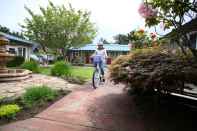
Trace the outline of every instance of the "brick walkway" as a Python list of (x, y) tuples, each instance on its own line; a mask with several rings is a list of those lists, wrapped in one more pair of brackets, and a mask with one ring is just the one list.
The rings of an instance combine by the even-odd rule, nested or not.
[(124, 93), (122, 87), (117, 87), (108, 84), (103, 87), (96, 90), (92, 89), (89, 87), (77, 90), (62, 99), (53, 105), (43, 112), (34, 117), (34, 118), (6, 125), (0, 128), (1, 131), (143, 131), (144, 127), (143, 123), (140, 118), (137, 118), (136, 114), (132, 114), (132, 110), (135, 110), (135, 105), (132, 105), (130, 101), (130, 97)]

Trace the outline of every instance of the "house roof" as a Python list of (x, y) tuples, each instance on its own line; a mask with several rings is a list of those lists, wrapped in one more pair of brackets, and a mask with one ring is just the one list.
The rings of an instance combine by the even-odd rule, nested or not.
[(195, 19), (194, 19), (187, 23), (183, 25), (183, 27), (179, 30), (182, 30), (187, 33), (194, 32), (196, 32), (197, 30), (197, 18)]
[(194, 33), (197, 34), (197, 18), (195, 19), (194, 19), (190, 21), (189, 22), (184, 24), (181, 28), (175, 29), (173, 29), (170, 33), (166, 34), (164, 38), (166, 38), (176, 35), (176, 32), (181, 32), (185, 34), (189, 34), (187, 33), (192, 34)]
[[(127, 45), (113, 44), (104, 44), (104, 48), (108, 51), (119, 51), (126, 52), (130, 51), (129, 46)], [(97, 47), (97, 45), (95, 44), (88, 44), (83, 47), (77, 48), (72, 48), (69, 50), (82, 51), (94, 51)]]
[(31, 46), (38, 46), (39, 44), (35, 42), (23, 39), (12, 35), (6, 33), (0, 32), (0, 35), (10, 40), (11, 41), (20, 42), (16, 44), (19, 44)]

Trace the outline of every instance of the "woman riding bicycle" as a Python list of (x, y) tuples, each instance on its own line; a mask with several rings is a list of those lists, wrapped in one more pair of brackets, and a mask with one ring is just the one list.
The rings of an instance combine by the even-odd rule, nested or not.
[(106, 61), (107, 57), (107, 52), (103, 45), (103, 43), (98, 43), (97, 46), (97, 48), (92, 56), (94, 66), (96, 69), (97, 65), (98, 65), (101, 71), (101, 76), (102, 74), (103, 81), (105, 81), (104, 76), (104, 65)]

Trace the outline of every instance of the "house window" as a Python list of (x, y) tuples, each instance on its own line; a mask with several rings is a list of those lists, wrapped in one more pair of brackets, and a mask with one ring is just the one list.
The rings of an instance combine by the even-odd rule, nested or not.
[(23, 48), (23, 57), (26, 57), (26, 48)]
[(9, 48), (8, 52), (11, 54), (16, 54), (16, 52), (15, 48)]
[(197, 39), (196, 36), (197, 38), (196, 34), (194, 34), (190, 36), (190, 40), (192, 45), (192, 48), (196, 48), (196, 43), (197, 45), (196, 40)]
[(196, 35), (196, 50), (197, 48), (197, 33)]
[(19, 47), (18, 50), (18, 56), (23, 56), (23, 48)]
[(18, 50), (18, 56), (21, 56), (26, 57), (26, 48), (19, 47)]

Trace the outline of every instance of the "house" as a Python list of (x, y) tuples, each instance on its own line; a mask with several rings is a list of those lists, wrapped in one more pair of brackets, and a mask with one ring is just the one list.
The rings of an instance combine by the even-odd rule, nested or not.
[[(88, 44), (80, 48), (71, 48), (69, 51), (69, 61), (73, 63), (74, 62), (79, 62), (87, 64), (91, 63), (90, 58), (90, 57), (94, 52), (96, 50), (97, 46), (96, 44)], [(108, 64), (110, 64), (113, 59), (120, 55), (123, 55), (129, 53), (130, 49), (128, 45), (112, 44), (104, 44), (104, 47), (107, 51), (108, 57), (109, 57), (107, 61)]]
[(33, 48), (34, 50), (35, 46), (39, 45), (39, 44), (32, 41), (26, 40), (12, 35), (1, 32), (0, 31), (0, 36), (2, 36), (8, 39), (9, 40), (9, 44), (7, 45), (6, 46), (7, 51), (12, 54), (15, 54), (17, 56), (21, 56), (25, 58), (25, 60), (29, 60), (30, 58), (30, 56), (33, 52)]
[[(170, 38), (170, 42), (168, 43), (170, 43), (169, 47), (173, 48), (177, 48), (177, 46), (175, 40), (177, 40), (176, 33), (177, 32), (182, 32), (182, 34), (186, 34), (191, 46), (191, 48), (196, 49), (197, 49), (197, 18), (195, 19), (194, 19), (187, 23), (182, 26), (182, 27), (175, 30), (173, 30), (169, 33), (167, 35), (166, 34), (164, 38), (168, 38), (166, 39)], [(182, 36), (179, 36), (179, 41), (181, 40)], [(172, 44), (173, 43), (175, 44)]]

